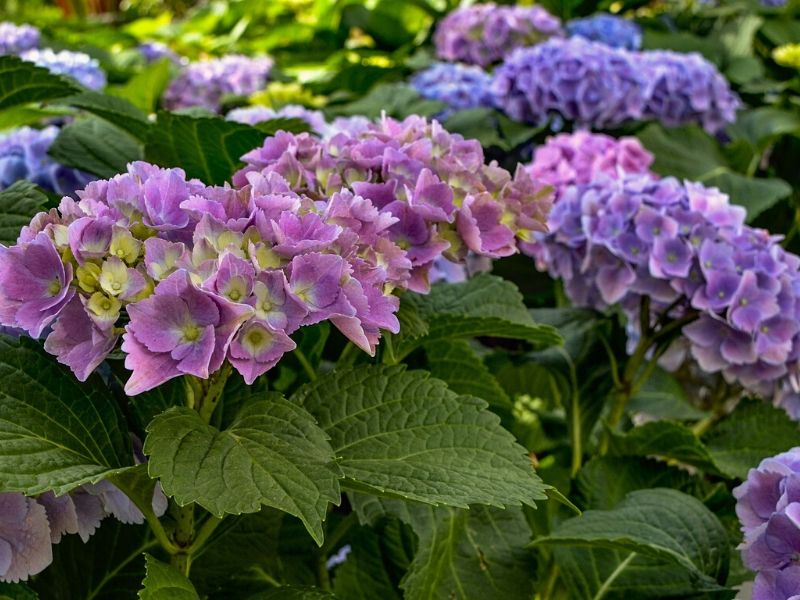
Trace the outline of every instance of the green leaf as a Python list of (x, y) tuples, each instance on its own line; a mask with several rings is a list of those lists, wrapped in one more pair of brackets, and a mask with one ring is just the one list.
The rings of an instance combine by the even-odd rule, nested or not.
[(0, 600), (38, 600), (38, 594), (26, 585), (22, 583), (12, 583), (0, 582)]
[(668, 421), (655, 421), (634, 428), (625, 434), (613, 433), (611, 437), (610, 454), (618, 456), (655, 456), (693, 466), (712, 474), (721, 474), (708, 450), (693, 432), (682, 424)]
[(790, 134), (800, 134), (800, 116), (796, 112), (774, 107), (765, 106), (744, 111), (740, 113), (736, 123), (730, 129), (731, 134), (736, 138), (745, 139), (756, 148), (763, 148), (780, 136)]
[(716, 187), (730, 196), (732, 203), (742, 206), (747, 210), (747, 221), (751, 222), (760, 214), (791, 194), (792, 189), (789, 183), (780, 178), (754, 178), (730, 171), (723, 171), (700, 179), (700, 182), (707, 186)]
[(171, 566), (155, 559), (150, 554), (145, 554), (146, 575), (142, 583), (143, 587), (138, 594), (140, 600), (199, 600), (199, 597), (192, 584), (185, 576)]
[(45, 209), (48, 201), (47, 196), (34, 184), (28, 181), (20, 180), (0, 192), (0, 244), (11, 245), (15, 243), (19, 235), (21, 228), (29, 224), (32, 217), (39, 212)]
[(107, 89), (107, 93), (126, 99), (138, 108), (148, 114), (155, 111), (159, 98), (166, 88), (170, 79), (172, 65), (168, 58), (164, 58), (145, 67), (124, 85), (120, 86), (112, 86)]
[(537, 540), (536, 544), (552, 544), (572, 546), (591, 546), (631, 552), (669, 562), (684, 569), (699, 581), (712, 585), (725, 579), (728, 569), (730, 543), (725, 530), (716, 517), (696, 498), (671, 489), (660, 488), (632, 492), (612, 510), (589, 510), (560, 524), (550, 535)]
[(526, 308), (519, 292), (512, 283), (494, 276), (481, 274), (465, 282), (456, 284), (443, 283), (434, 285), (428, 295), (409, 293), (403, 295), (402, 302), (408, 304), (410, 310), (414, 310), (420, 319), (428, 323), (427, 337), (410, 338), (401, 331), (396, 349), (399, 357), (404, 357), (422, 343), (450, 339), (486, 336), (526, 340), (540, 347), (560, 344), (563, 340), (553, 327), (536, 323)]
[(150, 162), (166, 167), (182, 167), (190, 178), (198, 178), (206, 184), (222, 185), (228, 180), (241, 163), (240, 157), (254, 148), (261, 145), (267, 135), (254, 127), (214, 117), (202, 117), (171, 113), (161, 111), (158, 115), (157, 123), (152, 128), (145, 147), (145, 158)]
[(141, 147), (133, 137), (106, 121), (95, 117), (78, 120), (63, 128), (48, 152), (54, 159), (62, 164), (94, 174), (102, 178), (109, 178), (126, 171), (128, 163), (141, 159)]
[(283, 585), (277, 588), (250, 596), (247, 600), (336, 600), (335, 596), (318, 588), (306, 586)]
[(661, 368), (657, 368), (638, 391), (633, 395), (627, 407), (630, 413), (640, 413), (659, 419), (686, 420), (699, 420), (707, 414), (691, 405), (684, 389), (674, 376)]
[(18, 105), (0, 111), (0, 131), (40, 123), (45, 119), (49, 119), (63, 117), (70, 114), (70, 108), (50, 107), (44, 108), (33, 105)]
[(532, 535), (520, 508), (500, 510), (483, 507), (474, 507), (467, 511), (449, 508), (414, 508), (412, 525), (419, 538), (417, 553), (401, 585), (408, 600), (465, 600), (479, 598), (501, 598), (505, 600), (528, 600), (534, 591), (531, 575), (534, 571), (532, 557), (525, 547)]
[(403, 366), (389, 367), (366, 366), (351, 370), (334, 371), (301, 388), (293, 397), (313, 414), (328, 434), (346, 479), (343, 484), (352, 489), (437, 504), (466, 507), (470, 504), (487, 504), (501, 507), (520, 503), (534, 505), (534, 500), (545, 499), (545, 487), (534, 471), (524, 449), (515, 443), (513, 436), (500, 426), (498, 417), (485, 409), (486, 404), (479, 399), (455, 394), (442, 382), (421, 371), (406, 371)]
[(497, 381), (467, 341), (463, 340), (445, 340), (437, 342), (433, 342), (424, 346), (428, 361), (428, 366), (432, 376), (445, 381), (450, 389), (459, 394), (475, 396), (486, 401), (491, 405), (510, 410), (512, 406), (511, 400)]
[(406, 84), (400, 83), (391, 83), (376, 86), (361, 98), (342, 107), (336, 107), (335, 114), (344, 115), (362, 115), (372, 119), (379, 118), (383, 112), (390, 116), (397, 118), (404, 118), (412, 114), (419, 114), (423, 116), (432, 116), (447, 107), (444, 103), (425, 99), (413, 88)]
[[(172, 407), (184, 405), (186, 396), (185, 383), (184, 378), (176, 378), (162, 384), (151, 390), (127, 399), (133, 419), (141, 432), (145, 431), (150, 422), (157, 416)], [(124, 387), (124, 379), (119, 382)]]
[(333, 588), (335, 595), (342, 600), (360, 600), (370, 598), (379, 598), (383, 600), (400, 600), (400, 597), (387, 571), (381, 546), (381, 536), (370, 528), (358, 528), (354, 535), (348, 536), (348, 544), (351, 548), (344, 563), (337, 567), (334, 572), (335, 576)]
[(39, 67), (30, 62), (24, 61), (15, 56), (6, 55), (0, 57), (0, 109), (33, 102), (42, 102), (76, 94), (81, 91), (81, 87), (72, 81), (64, 77), (50, 73), (46, 68)]
[(762, 27), (760, 31), (764, 34), (771, 43), (777, 46), (794, 43), (800, 38), (800, 21), (783, 18), (768, 19)]
[(264, 504), (299, 517), (317, 542), (321, 544), (323, 536), (322, 526), (329, 503), (339, 503), (339, 471), (333, 460), (333, 454), (325, 434), (305, 410), (274, 393), (266, 399), (252, 398), (240, 411), (233, 423), (222, 431), (204, 423), (196, 411), (181, 407), (172, 408), (156, 418), (149, 426), (144, 451), (150, 458), (148, 466), (151, 477), (160, 479), (164, 491), (182, 506), (194, 501), (219, 517), (226, 513), (257, 512)]
[(145, 113), (125, 99), (92, 91), (88, 91), (79, 95), (66, 99), (65, 103), (93, 114), (107, 121), (111, 124), (127, 132), (138, 139), (144, 141), (150, 128), (150, 124)]
[(268, 135), (273, 135), (279, 131), (285, 131), (293, 133), (300, 133), (312, 131), (311, 127), (306, 120), (300, 118), (280, 117), (259, 122), (254, 127), (260, 131)]
[(788, 450), (800, 444), (800, 429), (797, 423), (791, 420), (784, 411), (757, 400), (745, 400), (734, 410), (732, 414), (712, 428), (703, 438), (717, 466), (729, 476), (745, 480), (749, 468), (755, 468), (763, 459)]
[(24, 338), (19, 340), (0, 335), (0, 479), (3, 491), (34, 495), (50, 490), (60, 495), (82, 484), (98, 481), (128, 468), (134, 462), (128, 434), (121, 412), (98, 376), (93, 376), (85, 383), (78, 382), (69, 370), (59, 365), (33, 342)]

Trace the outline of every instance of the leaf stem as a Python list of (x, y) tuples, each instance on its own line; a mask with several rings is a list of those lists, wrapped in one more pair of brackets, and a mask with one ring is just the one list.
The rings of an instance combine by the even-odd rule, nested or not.
[(356, 359), (358, 355), (357, 353), (358, 349), (352, 342), (348, 341), (339, 358), (336, 364), (338, 368), (339, 367), (347, 367), (352, 366)]
[(183, 574), (188, 577), (191, 565), (192, 548), (194, 547), (194, 521), (195, 504), (189, 504), (181, 507), (175, 503), (172, 506), (172, 513), (176, 523), (175, 528), (174, 537), (179, 549), (171, 558), (171, 564)]
[(636, 551), (632, 553), (622, 561), (603, 583), (603, 584), (594, 596), (592, 600), (602, 600), (610, 590), (610, 589), (614, 582), (628, 566), (637, 555)]
[(393, 334), (387, 334), (383, 340), (384, 350), (382, 360), (383, 364), (388, 365), (394, 365), (398, 364), (399, 360), (395, 354), (393, 342)]
[(298, 361), (306, 374), (310, 381), (314, 381), (317, 379), (317, 375), (316, 371), (311, 364), (304, 352), (297, 346), (293, 352)]
[(231, 364), (226, 361), (218, 372), (209, 379), (205, 388), (200, 404), (196, 409), (205, 423), (209, 423), (218, 404), (222, 396), (225, 385), (232, 372)]
[(112, 477), (111, 482), (127, 496), (142, 513), (146, 521), (154, 535), (156, 540), (167, 553), (172, 554), (177, 553), (180, 549), (169, 537), (161, 522), (152, 509), (152, 505), (148, 502), (144, 502), (125, 482), (124, 478), (120, 477)]

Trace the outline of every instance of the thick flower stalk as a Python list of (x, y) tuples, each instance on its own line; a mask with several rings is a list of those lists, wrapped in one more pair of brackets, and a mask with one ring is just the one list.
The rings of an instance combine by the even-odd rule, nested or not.
[(713, 65), (696, 53), (682, 54), (664, 51), (633, 52), (577, 37), (567, 39), (554, 39), (534, 47), (516, 50), (496, 69), (492, 86), (496, 105), (516, 120), (542, 125), (550, 119), (566, 119), (580, 127), (597, 128), (613, 128), (629, 121), (648, 119), (657, 120), (669, 126), (699, 124), (711, 133), (718, 133), (725, 125), (734, 121), (740, 102), (725, 79)]
[(351, 193), (368, 201), (382, 213), (391, 215), (394, 221), (386, 233), (391, 242), (404, 250), (412, 268), (405, 284), (412, 290), (423, 292), (429, 288), (428, 271), (439, 256), (461, 263), (469, 252), (496, 258), (516, 253), (518, 241), (531, 240), (534, 231), (543, 231), (543, 221), (550, 206), (550, 188), (535, 182), (522, 167), (513, 175), (493, 163), (486, 166), (480, 143), (448, 132), (436, 122), (413, 116), (401, 121), (385, 118), (357, 134), (342, 133), (322, 142), (306, 134), (296, 135), (284, 133), (267, 140), (264, 146), (244, 156), (247, 166), (233, 177), (235, 185), (244, 185), (253, 171), (266, 175), (276, 173), (290, 181), (295, 189), (314, 198), (323, 198), (344, 187)]
[(40, 40), (40, 33), (37, 28), (27, 24), (19, 25), (8, 22), (0, 22), (0, 55), (17, 54), (38, 47)]
[(579, 36), (591, 41), (599, 42), (612, 47), (623, 48), (629, 50), (637, 50), (641, 48), (642, 42), (642, 29), (635, 23), (626, 19), (605, 13), (601, 13), (588, 17), (569, 21), (566, 26), (568, 34), (572, 37)]
[(214, 112), (219, 111), (224, 96), (247, 96), (264, 88), (273, 65), (272, 59), (267, 57), (253, 57), (231, 54), (221, 58), (193, 63), (185, 67), (181, 73), (171, 82), (165, 93), (163, 100), (165, 107), (171, 110), (193, 107), (202, 107)]
[(38, 66), (48, 69), (52, 73), (72, 78), (85, 87), (92, 90), (100, 90), (105, 87), (107, 82), (105, 73), (100, 66), (99, 61), (84, 53), (65, 50), (56, 52), (49, 48), (43, 49), (31, 49), (20, 54), (20, 58), (26, 61), (32, 62)]
[(50, 126), (40, 130), (24, 127), (14, 130), (7, 134), (0, 136), (0, 190), (4, 189), (19, 180), (29, 180), (47, 190), (62, 195), (70, 195), (90, 182), (94, 177), (81, 171), (61, 165), (49, 156), (48, 151), (60, 131), (56, 126)]
[(434, 37), (438, 57), (448, 61), (456, 61), (484, 66), (500, 61), (514, 49), (533, 45), (553, 36), (563, 35), (560, 20), (539, 6), (499, 6), (493, 3), (485, 3), (457, 9), (450, 13), (438, 24)]
[[(574, 304), (602, 309), (618, 303), (628, 316), (628, 328), (633, 341), (643, 334), (642, 325), (670, 322), (682, 325), (692, 358), (708, 373), (721, 372), (728, 381), (737, 383), (785, 408), (795, 419), (800, 415), (797, 388), (800, 347), (800, 295), (800, 258), (783, 250), (775, 236), (744, 225), (745, 209), (730, 204), (728, 197), (714, 188), (668, 178), (658, 180), (650, 173), (629, 175), (620, 169), (615, 177), (601, 172), (588, 183), (561, 187), (548, 221), (549, 233), (525, 248), (536, 258), (538, 267), (563, 280), (566, 292)], [(648, 314), (642, 315), (642, 306), (648, 306)], [(543, 168), (530, 167), (541, 175)]]
[(754, 600), (795, 600), (800, 592), (800, 565), (797, 559), (800, 548), (800, 447), (762, 461), (757, 468), (750, 470), (746, 481), (732, 491), (737, 500), (736, 511), (740, 521), (744, 539), (740, 547), (744, 564), (757, 573), (752, 596)]
[(492, 107), (494, 102), (491, 90), (491, 76), (480, 67), (455, 63), (435, 63), (435, 64), (415, 74), (410, 81), (411, 85), (425, 98), (442, 102), (449, 107), (438, 116), (445, 119), (452, 111), (483, 107)]

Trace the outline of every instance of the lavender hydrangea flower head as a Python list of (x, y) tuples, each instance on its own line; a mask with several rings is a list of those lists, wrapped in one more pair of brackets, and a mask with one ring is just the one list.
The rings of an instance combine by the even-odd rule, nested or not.
[(39, 46), (40, 38), (40, 33), (37, 28), (27, 24), (19, 25), (8, 22), (0, 22), (0, 55), (5, 55), (9, 54), (16, 55)]
[(137, 48), (143, 57), (146, 63), (152, 63), (166, 57), (171, 62), (177, 65), (182, 64), (187, 60), (180, 56), (168, 46), (162, 42), (154, 41), (140, 43)]
[(54, 125), (39, 130), (28, 127), (22, 127), (0, 136), (0, 189), (4, 189), (19, 180), (25, 179), (33, 182), (45, 189), (63, 195), (70, 195), (87, 184), (93, 179), (92, 175), (58, 164), (47, 153), (59, 131)]
[(639, 50), (642, 43), (642, 30), (636, 23), (623, 18), (604, 13), (599, 13), (586, 18), (571, 20), (566, 26), (567, 31), (570, 36), (579, 36), (592, 41), (603, 43), (609, 46), (631, 50)]
[(558, 116), (582, 126), (599, 128), (617, 126), (629, 120), (641, 118), (644, 100), (641, 92), (646, 83), (631, 54), (605, 45), (577, 37), (568, 39), (553, 39), (534, 47), (519, 49), (511, 53), (495, 71), (492, 87), (496, 105), (515, 120), (542, 125), (551, 117)]
[(255, 125), (261, 122), (274, 119), (289, 118), (298, 118), (303, 120), (316, 132), (324, 132), (329, 127), (322, 112), (315, 110), (309, 109), (303, 106), (294, 104), (289, 104), (278, 109), (274, 109), (263, 106), (254, 106), (234, 109), (227, 114), (226, 119), (251, 125)]
[(645, 75), (643, 118), (654, 119), (668, 126), (678, 126), (694, 123), (700, 125), (711, 133), (716, 133), (735, 120), (740, 101), (731, 90), (727, 81), (711, 63), (697, 53), (686, 54), (667, 51), (651, 51), (639, 54), (639, 65)]
[(194, 107), (202, 107), (214, 112), (218, 112), (225, 95), (248, 96), (265, 86), (274, 62), (269, 57), (253, 57), (231, 54), (221, 58), (193, 63), (184, 68), (180, 75), (171, 82), (164, 95), (164, 105), (170, 110)]
[(492, 79), (490, 75), (480, 67), (460, 64), (440, 63), (435, 64), (415, 74), (410, 83), (423, 97), (432, 100), (440, 101), (448, 105), (449, 109), (440, 114), (439, 118), (444, 118), (453, 111), (483, 107), (492, 107), (494, 101), (490, 88)]
[(787, 5), (787, 0), (761, 0), (761, 5), (770, 8), (781, 8)]
[(49, 48), (44, 49), (32, 49), (22, 53), (19, 57), (46, 69), (55, 74), (62, 75), (72, 78), (85, 87), (92, 90), (102, 90), (106, 85), (106, 75), (100, 66), (99, 61), (84, 53), (65, 50), (56, 52)]
[(514, 49), (533, 45), (550, 37), (562, 35), (560, 20), (538, 6), (523, 7), (515, 6), (499, 6), (493, 3), (485, 3), (457, 9), (448, 14), (438, 25), (434, 37), (438, 57), (448, 61), (456, 61), (484, 66), (489, 65), (500, 60)]

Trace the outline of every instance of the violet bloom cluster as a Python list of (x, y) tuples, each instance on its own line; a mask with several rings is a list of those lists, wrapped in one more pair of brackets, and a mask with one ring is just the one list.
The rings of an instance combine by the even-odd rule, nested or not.
[(65, 50), (56, 52), (49, 48), (29, 50), (20, 54), (20, 58), (44, 68), (55, 74), (62, 75), (73, 79), (85, 87), (92, 90), (100, 90), (105, 87), (107, 82), (105, 73), (100, 66), (99, 61), (84, 53)]
[(139, 44), (137, 48), (147, 64), (149, 64), (164, 58), (175, 64), (183, 64), (187, 60), (181, 57), (167, 45), (165, 43), (156, 41), (150, 41)]
[(744, 564), (757, 573), (752, 595), (753, 600), (800, 600), (800, 499), (800, 447), (762, 461), (757, 468), (750, 470), (746, 481), (732, 491), (737, 500), (736, 511), (741, 523), (744, 540), (740, 547)]
[[(564, 281), (566, 292), (575, 304), (601, 309), (619, 303), (628, 316), (630, 336), (637, 337), (641, 297), (648, 296), (654, 315), (693, 320), (682, 328), (692, 356), (706, 373), (721, 372), (728, 381), (738, 383), (753, 393), (772, 400), (797, 419), (800, 403), (797, 384), (800, 350), (800, 258), (783, 250), (776, 235), (744, 225), (745, 209), (730, 204), (728, 197), (714, 188), (668, 178), (657, 180), (651, 173), (627, 174), (621, 168), (616, 174), (600, 173), (588, 183), (561, 187), (548, 221), (549, 234), (524, 248), (536, 258), (539, 268)], [(541, 165), (530, 167), (544, 179)], [(558, 169), (559, 163), (547, 157), (548, 162)]]
[(711, 133), (717, 133), (728, 123), (733, 122), (740, 102), (724, 78), (713, 65), (696, 53), (684, 54), (662, 51), (634, 52), (576, 37), (567, 39), (553, 39), (534, 47), (516, 50), (495, 71), (492, 87), (496, 105), (516, 120), (542, 125), (552, 118), (563, 118), (573, 122), (580, 127), (603, 128), (615, 127), (632, 120), (655, 119), (669, 126), (699, 124)]
[[(59, 543), (65, 534), (78, 534), (84, 543), (92, 536), (105, 518), (112, 515), (125, 524), (142, 524), (145, 520), (144, 516), (125, 494), (108, 481), (102, 481), (96, 484), (85, 485), (57, 498), (51, 491), (32, 499), (18, 493), (0, 493), (0, 582), (15, 582), (27, 580), (29, 576), (37, 574), (49, 566), (53, 558), (52, 546)], [(167, 498), (157, 485), (152, 502), (153, 511), (160, 517), (167, 509)]]
[(94, 177), (81, 171), (64, 166), (56, 162), (47, 154), (59, 131), (54, 125), (40, 130), (24, 127), (16, 129), (5, 135), (0, 135), (0, 190), (5, 189), (18, 180), (29, 180), (47, 190), (62, 195), (70, 195), (90, 182)]
[(163, 99), (165, 107), (172, 110), (194, 107), (201, 107), (217, 113), (225, 96), (247, 96), (264, 88), (273, 65), (272, 59), (267, 57), (253, 57), (231, 54), (221, 58), (193, 63), (187, 66), (183, 70), (169, 85)]
[(493, 96), (491, 92), (492, 77), (480, 67), (455, 63), (435, 63), (435, 64), (415, 74), (410, 81), (411, 85), (425, 98), (442, 102), (450, 107), (438, 115), (439, 118), (445, 118), (454, 111), (483, 107), (492, 107), (494, 102)]
[(448, 61), (459, 61), (464, 63), (486, 66), (501, 60), (514, 49), (533, 45), (551, 37), (563, 35), (560, 20), (539, 6), (499, 6), (493, 3), (486, 3), (456, 9), (450, 13), (438, 24), (434, 37), (438, 57)]
[(261, 106), (251, 106), (232, 110), (226, 115), (226, 119), (246, 124), (253, 125), (274, 119), (291, 118), (303, 119), (315, 132), (323, 133), (327, 130), (328, 124), (322, 112), (304, 107), (296, 104), (290, 104), (277, 109)]
[(19, 54), (22, 52), (38, 47), (40, 40), (40, 33), (37, 28), (26, 24), (19, 25), (9, 22), (0, 22), (0, 55)]
[(589, 40), (602, 43), (609, 46), (631, 50), (637, 50), (641, 48), (642, 40), (642, 32), (640, 27), (632, 21), (605, 13), (601, 13), (584, 18), (572, 20), (565, 26), (570, 37), (579, 36)]
[(411, 268), (404, 285), (415, 291), (424, 292), (429, 289), (429, 271), (439, 256), (460, 264), (470, 252), (493, 258), (507, 256), (517, 252), (517, 242), (531, 240), (534, 232), (541, 231), (551, 202), (551, 188), (536, 182), (522, 167), (513, 175), (493, 163), (486, 165), (480, 143), (446, 131), (436, 122), (413, 115), (401, 122), (386, 117), (357, 134), (342, 133), (322, 142), (306, 134), (296, 135), (284, 133), (267, 140), (264, 146), (243, 156), (247, 166), (234, 176), (234, 183), (242, 186), (253, 171), (265, 175), (276, 173), (290, 181), (295, 188), (312, 197), (325, 197), (343, 188), (368, 202), (384, 215), (390, 215), (393, 222), (387, 231), (387, 238), (404, 251)]

